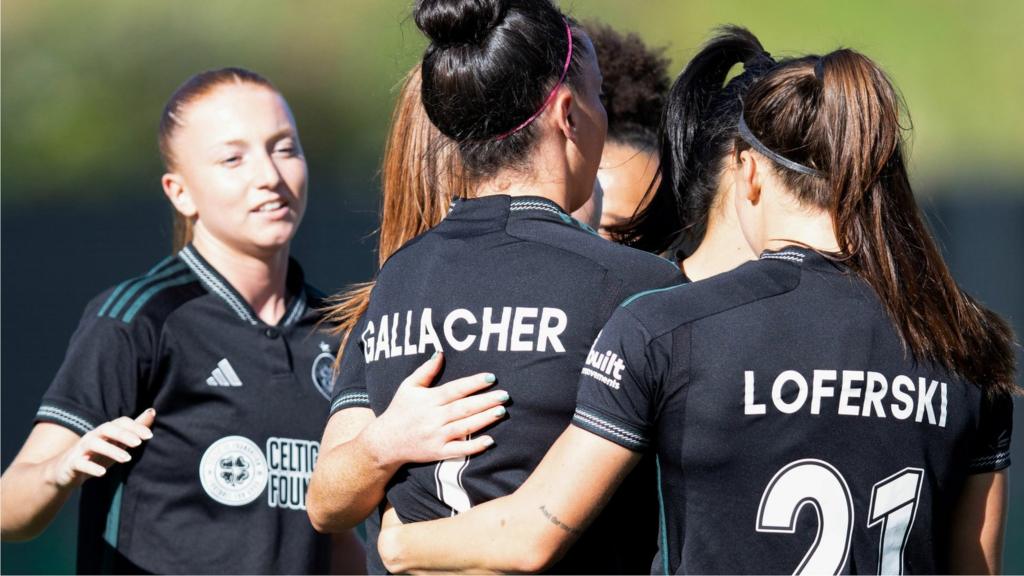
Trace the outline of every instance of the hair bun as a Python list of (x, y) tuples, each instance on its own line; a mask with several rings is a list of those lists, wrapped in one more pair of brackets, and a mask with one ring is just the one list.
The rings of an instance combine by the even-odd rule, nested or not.
[(441, 46), (446, 45), (479, 43), (489, 32), (503, 21), (509, 4), (509, 0), (417, 0), (414, 12), (414, 19), (419, 29), (430, 38), (433, 44)]

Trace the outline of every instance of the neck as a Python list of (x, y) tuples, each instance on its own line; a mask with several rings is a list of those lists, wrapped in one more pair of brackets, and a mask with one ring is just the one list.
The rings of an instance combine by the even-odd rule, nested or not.
[(564, 150), (559, 155), (548, 138), (537, 143), (537, 147), (532, 156), (530, 166), (525, 170), (503, 169), (493, 177), (481, 182), (477, 187), (475, 192), (478, 197), (499, 195), (543, 197), (556, 203), (568, 214), (579, 208), (585, 200), (575, 205), (569, 183), (569, 170), (564, 158)]
[(794, 201), (781, 204), (766, 216), (762, 236), (762, 245), (765, 250), (777, 250), (793, 244), (803, 245), (816, 250), (827, 252), (841, 252), (831, 216), (826, 210), (799, 206)]
[(254, 255), (236, 249), (214, 237), (197, 225), (193, 242), (194, 247), (206, 261), (218, 271), (246, 301), (262, 321), (270, 325), (276, 325), (284, 315), (287, 303), (286, 285), (289, 251), (288, 246), (267, 255)]
[(681, 263), (681, 267), (689, 279), (696, 281), (729, 271), (756, 257), (739, 226), (734, 210), (729, 206), (729, 210), (718, 207), (712, 210), (707, 230), (700, 244), (694, 252)]
[(482, 183), (476, 190), (476, 197), (482, 197), (500, 195), (508, 195), (513, 197), (528, 196), (543, 197), (555, 203), (567, 212), (571, 211), (569, 193), (564, 182), (551, 181), (543, 182), (516, 176), (507, 177), (503, 174)]

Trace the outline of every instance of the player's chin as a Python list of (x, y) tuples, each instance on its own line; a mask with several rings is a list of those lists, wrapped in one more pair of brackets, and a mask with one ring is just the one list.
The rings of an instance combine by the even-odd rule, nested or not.
[(298, 226), (297, 223), (280, 221), (270, 225), (261, 226), (257, 233), (253, 235), (251, 241), (253, 246), (265, 252), (275, 252), (287, 247), (297, 231)]

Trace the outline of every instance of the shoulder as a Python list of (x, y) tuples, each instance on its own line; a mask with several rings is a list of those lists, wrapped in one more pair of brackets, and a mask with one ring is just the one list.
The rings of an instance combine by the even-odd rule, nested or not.
[[(589, 227), (562, 213), (544, 217), (562, 219), (563, 226), (551, 226), (546, 222), (541, 223), (531, 219), (509, 219), (509, 233), (515, 237), (530, 243), (544, 245), (561, 252), (571, 258), (587, 261), (592, 265), (609, 271), (628, 284), (635, 284), (637, 290), (652, 286), (661, 286), (682, 281), (682, 276), (675, 264), (660, 256), (614, 243), (600, 236)], [(530, 230), (530, 226), (536, 226), (536, 230)]]
[(624, 301), (621, 308), (635, 318), (655, 337), (682, 326), (792, 291), (799, 285), (801, 277), (801, 267), (792, 263), (775, 260), (760, 260), (746, 263), (732, 271), (701, 281), (637, 293)]
[(144, 274), (130, 278), (108, 289), (92, 300), (86, 308), (84, 319), (91, 319), (99, 323), (128, 326), (140, 324), (143, 320), (148, 324), (162, 325), (170, 315), (187, 302), (206, 293), (193, 271), (179, 258), (173, 256), (164, 259)]

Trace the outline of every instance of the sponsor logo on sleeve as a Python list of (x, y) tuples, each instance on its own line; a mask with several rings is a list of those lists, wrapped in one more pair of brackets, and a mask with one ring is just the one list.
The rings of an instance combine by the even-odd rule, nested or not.
[(586, 358), (585, 365), (582, 370), (582, 374), (592, 378), (616, 390), (620, 389), (625, 362), (618, 354), (611, 350), (600, 351), (598, 345), (601, 336), (600, 332)]

